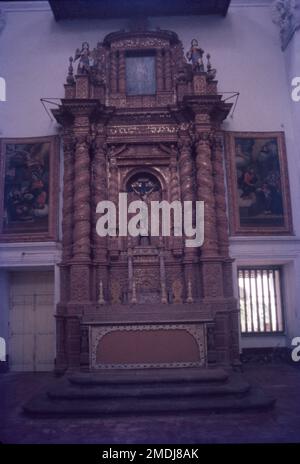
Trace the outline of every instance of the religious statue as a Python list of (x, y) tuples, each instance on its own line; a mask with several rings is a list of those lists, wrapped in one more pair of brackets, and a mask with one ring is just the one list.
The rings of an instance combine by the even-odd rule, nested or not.
[(200, 48), (199, 49), (198, 42), (195, 38), (191, 42), (191, 47), (189, 51), (186, 54), (187, 59), (192, 62), (192, 65), (193, 71), (199, 72), (203, 72), (204, 70), (203, 59), (204, 50)]
[(81, 51), (79, 48), (76, 50), (74, 62), (75, 61), (79, 59), (79, 61), (77, 69), (77, 74), (89, 74), (90, 70), (94, 63), (94, 59), (93, 59), (91, 51), (90, 51), (88, 42), (84, 42), (83, 41)]

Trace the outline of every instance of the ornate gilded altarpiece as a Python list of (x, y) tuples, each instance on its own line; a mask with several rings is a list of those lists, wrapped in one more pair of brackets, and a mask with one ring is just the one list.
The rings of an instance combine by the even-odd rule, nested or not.
[[(153, 31), (121, 31), (109, 34), (93, 50), (85, 41), (70, 61), (64, 97), (53, 115), (63, 128), (64, 174), (63, 211), (63, 256), (61, 266), (61, 300), (57, 308), (57, 370), (72, 369), (175, 367), (234, 363), (238, 358), (238, 311), (232, 288), (232, 263), (228, 253), (228, 225), (226, 211), (223, 161), (224, 157), (222, 123), (232, 108), (217, 91), (216, 72), (195, 39), (186, 59), (181, 42), (174, 32), (157, 30)], [(99, 201), (109, 199), (117, 205), (119, 192), (127, 192), (130, 199), (185, 201), (203, 200), (205, 204), (205, 239), (202, 248), (185, 248), (185, 237), (99, 237), (96, 232), (96, 206)]]

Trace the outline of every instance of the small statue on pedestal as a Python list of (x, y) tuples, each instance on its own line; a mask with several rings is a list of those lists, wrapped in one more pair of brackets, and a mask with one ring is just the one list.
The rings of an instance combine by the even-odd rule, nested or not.
[(193, 71), (200, 72), (204, 72), (204, 68), (203, 59), (204, 50), (198, 47), (198, 41), (194, 38), (191, 42), (191, 47), (189, 51), (186, 54), (187, 59), (192, 62), (192, 65)]
[(90, 51), (88, 42), (84, 42), (83, 41), (81, 50), (78, 48), (76, 51), (74, 61), (78, 60), (79, 58), (79, 61), (77, 69), (77, 74), (89, 74), (91, 68), (94, 64), (94, 60)]

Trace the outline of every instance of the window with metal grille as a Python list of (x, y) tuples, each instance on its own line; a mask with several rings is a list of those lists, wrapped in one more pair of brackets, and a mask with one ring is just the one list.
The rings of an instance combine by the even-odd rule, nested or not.
[(283, 332), (283, 315), (282, 306), (281, 283), (281, 267), (259, 267), (243, 268), (238, 268), (239, 302), (240, 307), (241, 329), (242, 333), (249, 334)]

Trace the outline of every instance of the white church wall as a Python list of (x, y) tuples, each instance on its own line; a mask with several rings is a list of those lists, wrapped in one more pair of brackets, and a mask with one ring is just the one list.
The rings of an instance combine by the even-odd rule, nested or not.
[[(189, 17), (149, 18), (150, 27), (174, 30), (182, 41), (186, 52), (189, 48), (191, 40), (197, 38), (201, 47), (212, 55), (212, 63), (218, 69), (219, 91), (240, 91), (239, 102), (233, 118), (225, 122), (224, 128), (230, 130), (271, 130), (291, 130), (291, 117), (288, 99), (283, 54), (279, 53), (280, 45), (277, 27), (272, 23), (268, 6), (243, 8), (233, 5), (230, 9), (227, 18), (197, 16)], [(50, 10), (46, 8), (41, 11), (16, 11), (7, 8), (7, 23), (1, 36), (0, 51), (2, 58), (1, 74), (7, 81), (7, 102), (1, 106), (1, 135), (6, 137), (21, 136), (43, 135), (57, 132), (57, 126), (51, 123), (40, 102), (40, 98), (59, 98), (63, 96), (63, 84), (67, 75), (68, 59), (85, 39), (93, 47), (111, 31), (128, 27), (128, 20), (63, 21), (56, 23)]]

